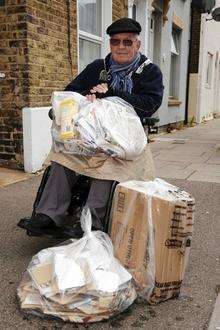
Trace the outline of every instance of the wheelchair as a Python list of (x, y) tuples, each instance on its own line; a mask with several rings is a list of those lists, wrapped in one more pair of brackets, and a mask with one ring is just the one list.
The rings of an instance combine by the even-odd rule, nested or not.
[[(73, 238), (80, 238), (76, 236), (76, 232), (75, 227), (79, 224), (81, 211), (85, 204), (89, 193), (90, 187), (90, 178), (83, 175), (79, 175), (79, 177), (71, 192), (71, 201), (67, 211), (67, 217), (71, 220), (69, 225), (65, 225), (61, 227), (43, 228), (37, 232), (27, 229), (27, 225), (31, 218), (35, 216), (36, 212), (35, 211), (40, 199), (45, 186), (50, 174), (51, 166), (48, 166), (45, 170), (43, 174), (42, 178), (33, 206), (33, 210), (31, 216), (20, 219), (17, 225), (21, 228), (25, 230), (28, 236), (44, 236), (57, 239), (66, 238), (64, 239)], [(118, 183), (117, 181), (113, 181), (108, 200), (106, 212), (104, 219), (103, 227), (103, 231), (107, 233), (110, 231), (110, 216), (112, 201), (115, 189)], [(141, 119), (143, 126), (147, 127), (147, 133), (149, 134), (157, 131), (156, 123), (159, 123), (159, 118), (145, 117)], [(52, 108), (49, 112), (50, 119), (54, 119), (53, 118)]]

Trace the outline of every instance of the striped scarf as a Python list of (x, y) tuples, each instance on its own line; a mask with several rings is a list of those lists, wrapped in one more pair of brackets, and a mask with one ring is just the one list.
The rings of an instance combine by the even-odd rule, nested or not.
[(125, 92), (130, 94), (132, 90), (133, 86), (133, 83), (131, 77), (133, 73), (139, 66), (140, 57), (141, 57), (140, 53), (138, 53), (132, 61), (128, 63), (122, 64), (120, 64), (116, 63), (110, 56), (110, 67), (109, 71), (111, 75), (111, 84), (110, 86), (117, 92)]

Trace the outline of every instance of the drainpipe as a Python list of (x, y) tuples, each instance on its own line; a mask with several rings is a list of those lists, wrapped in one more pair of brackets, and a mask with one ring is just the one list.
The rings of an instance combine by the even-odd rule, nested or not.
[(203, 85), (204, 73), (204, 63), (205, 59), (204, 52), (204, 47), (206, 26), (206, 16), (202, 15), (201, 14), (200, 31), (200, 43), (199, 56), (198, 75), (198, 80), (197, 89), (198, 87), (197, 96), (197, 100), (196, 119), (197, 123), (201, 123), (203, 115), (202, 106)]
[[(0, 72), (0, 83), (1, 81), (1, 80), (5, 79), (6, 75), (4, 74), (6, 73)], [(1, 85), (0, 87), (0, 109), (1, 107)]]
[(189, 47), (188, 57), (187, 72), (187, 77), (186, 94), (185, 111), (185, 118), (184, 123), (187, 124), (188, 122), (188, 115), (189, 97), (189, 92), (190, 74), (190, 60), (191, 56), (192, 42), (192, 23), (193, 17), (192, 13), (193, 5), (191, 1), (191, 6), (190, 13), (191, 17), (190, 22), (190, 30)]
[(66, 0), (67, 12), (67, 37), (68, 53), (68, 57), (70, 68), (70, 77), (72, 80), (73, 72), (73, 67), (72, 54), (72, 50), (71, 33), (71, 21), (70, 10), (71, 12), (70, 4), (70, 0)]

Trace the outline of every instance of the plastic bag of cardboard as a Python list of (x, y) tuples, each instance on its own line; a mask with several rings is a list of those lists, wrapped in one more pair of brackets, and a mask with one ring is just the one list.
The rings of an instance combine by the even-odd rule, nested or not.
[(161, 179), (157, 178), (152, 181), (129, 181), (118, 184), (114, 193), (111, 216), (111, 237), (114, 247), (115, 255), (120, 261), (131, 273), (136, 284), (136, 289), (138, 296), (145, 299), (151, 304), (156, 304), (165, 300), (178, 297), (179, 295), (189, 256), (194, 222), (194, 216), (195, 200), (189, 193)]
[(139, 118), (132, 106), (123, 100), (117, 97), (110, 97), (96, 100), (91, 102), (81, 95), (73, 92), (53, 92), (52, 102), (55, 118), (52, 133), (54, 144), (54, 151), (59, 152), (85, 155), (89, 156), (96, 155), (103, 152), (112, 157), (130, 160), (134, 159), (141, 154), (147, 142), (147, 138)]
[(121, 312), (131, 305), (136, 297), (136, 293), (131, 281), (132, 277), (129, 272), (125, 270), (113, 255), (113, 247), (110, 239), (108, 235), (100, 231), (91, 232), (91, 216), (88, 209), (84, 209), (82, 213), (81, 224), (84, 231), (84, 237), (78, 240), (70, 240), (59, 246), (46, 249), (43, 250), (33, 257), (25, 273), (18, 289), (18, 294), (21, 304), (21, 308), (32, 313), (42, 314), (56, 316), (66, 321), (79, 322), (93, 322), (108, 318)]

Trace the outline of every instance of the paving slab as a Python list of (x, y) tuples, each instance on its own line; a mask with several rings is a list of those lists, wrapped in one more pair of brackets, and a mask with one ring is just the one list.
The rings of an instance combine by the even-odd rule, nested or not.
[(216, 153), (210, 157), (207, 162), (209, 164), (216, 164), (220, 165), (220, 153), (216, 154), (218, 153)]
[(197, 163), (188, 163), (188, 165), (184, 168), (195, 170), (200, 172), (204, 172), (204, 174), (209, 173), (220, 173), (220, 166), (217, 164), (209, 164), (208, 162), (206, 163), (201, 163), (203, 164)]
[(208, 171), (206, 172), (201, 170), (197, 170), (193, 172), (187, 177), (186, 178), (187, 180), (205, 182), (213, 182), (220, 183), (220, 172), (211, 173)]
[(33, 177), (33, 174), (29, 174), (22, 171), (14, 170), (9, 169), (0, 167), (0, 187), (3, 187), (8, 185), (14, 183), (25, 180), (29, 179), (29, 178)]
[(188, 154), (189, 155), (184, 155), (183, 153), (175, 154), (170, 153), (169, 155), (166, 151), (162, 151), (164, 152), (161, 152), (157, 155), (154, 157), (155, 161), (167, 160), (168, 161), (176, 161), (178, 160), (180, 162), (184, 161), (185, 162), (190, 161), (193, 163), (203, 163), (209, 160), (211, 156), (210, 153), (206, 153), (201, 156), (196, 156)]
[[(167, 134), (169, 136), (164, 136), (155, 138), (156, 141), (159, 142), (163, 143), (164, 144), (165, 142), (170, 143), (184, 144), (185, 143), (188, 141), (188, 137), (187, 139), (183, 138), (178, 138), (174, 136), (170, 136)], [(174, 134), (175, 136), (175, 133)]]
[(157, 170), (161, 169), (162, 168), (166, 169), (168, 172), (169, 168), (180, 170), (187, 168), (194, 170), (196, 169), (194, 168), (189, 167), (192, 165), (190, 162), (181, 162), (181, 163), (177, 161), (169, 161), (164, 160), (157, 162), (156, 160), (155, 162), (155, 166)]
[(157, 136), (155, 135), (153, 139), (155, 141), (150, 145), (154, 157), (156, 169), (156, 175), (165, 178), (170, 178), (190, 180), (209, 182), (215, 182), (219, 183), (220, 161), (220, 118), (192, 127), (181, 130), (172, 131), (171, 133)]
[[(220, 118), (218, 118), (205, 123), (202, 123), (193, 127), (183, 128), (185, 129), (179, 130), (175, 130), (170, 133), (166, 135), (166, 138), (171, 137), (169, 138), (175, 139), (173, 138), (191, 139), (206, 143), (207, 142), (213, 141), (220, 142)], [(163, 138), (164, 137), (159, 137), (159, 139)]]
[[(166, 142), (168, 141), (163, 142), (155, 140), (155, 141), (150, 144), (151, 149), (153, 150), (157, 150), (172, 149), (174, 148), (174, 146), (172, 142)], [(154, 143), (155, 142), (157, 143)]]
[[(178, 169), (175, 167), (171, 167), (169, 168), (161, 168), (157, 169), (156, 167), (156, 176), (162, 178), (168, 179), (172, 178), (179, 179), (183, 179), (187, 180), (190, 177), (195, 173), (195, 170), (189, 169)], [(214, 181), (209, 181), (212, 182)]]
[(177, 156), (181, 155), (182, 159), (184, 156), (186, 159), (190, 156), (195, 157), (203, 157), (205, 161), (212, 157), (213, 157), (213, 152), (215, 152), (214, 148), (210, 150), (206, 148), (197, 148), (190, 145), (189, 144), (188, 148), (184, 146), (184, 148), (179, 146), (178, 148), (174, 148), (168, 151), (167, 149), (162, 150), (158, 150), (159, 155), (166, 155), (167, 157), (174, 156), (178, 157)]

